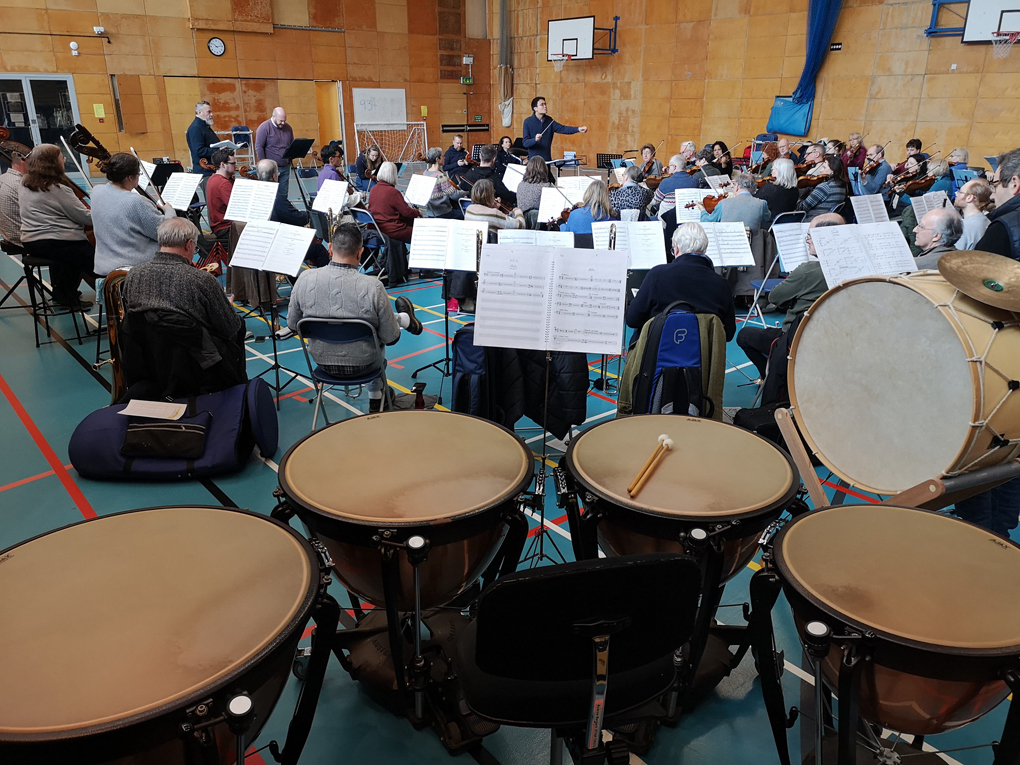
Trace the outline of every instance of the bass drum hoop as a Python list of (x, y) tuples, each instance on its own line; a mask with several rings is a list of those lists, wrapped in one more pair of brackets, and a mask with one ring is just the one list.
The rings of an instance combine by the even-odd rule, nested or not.
[[(244, 509), (205, 505), (172, 505), (139, 508), (84, 520), (40, 534), (0, 551), (0, 556), (38, 539), (82, 524), (98, 522), (117, 516), (168, 508), (193, 509), (211, 509), (251, 516), (278, 526), (298, 541), (308, 557), (311, 574), (308, 590), (298, 610), (286, 627), (255, 655), (215, 682), (179, 699), (132, 716), (92, 726), (41, 733), (19, 734), (2, 734), (0, 753), (14, 744), (28, 754), (28, 747), (33, 744), (43, 747), (70, 747), (75, 754), (75, 761), (103, 762), (151, 749), (181, 736), (178, 726), (183, 720), (163, 720), (229, 688), (254, 692), (273, 674), (270, 668), (279, 652), (292, 642), (296, 645), (314, 607), (320, 588), (320, 561), (308, 540), (289, 526), (267, 516)], [(246, 689), (241, 681), (249, 676), (261, 679), (256, 687)], [(19, 754), (13, 753), (12, 760), (18, 762)], [(83, 755), (91, 759), (80, 760)], [(103, 757), (96, 761), (90, 757)], [(117, 741), (124, 736), (125, 742)]]

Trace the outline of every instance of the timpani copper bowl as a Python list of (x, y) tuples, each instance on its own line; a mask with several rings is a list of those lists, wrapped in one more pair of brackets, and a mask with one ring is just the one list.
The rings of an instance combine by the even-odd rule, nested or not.
[(863, 718), (900, 732), (924, 736), (954, 729), (982, 717), (1010, 694), (1002, 673), (1020, 668), (1020, 545), (957, 518), (916, 509), (884, 505), (842, 505), (808, 513), (789, 522), (773, 540), (773, 558), (803, 641), (806, 623), (822, 620), (834, 633), (829, 653), (821, 665), (826, 682), (836, 688), (845, 643), (839, 636), (852, 634), (862, 637), (863, 665), (860, 684), (860, 713)]
[(319, 563), (311, 545), (291, 529), (267, 517), (223, 507), (154, 507), (99, 517), (38, 536), (0, 552), (0, 763), (98, 763), (179, 765), (234, 764), (236, 738), (221, 716), (227, 702), (246, 691), (254, 705), (255, 718), (244, 739), (252, 741), (272, 712), (288, 678), (303, 629), (312, 612), (320, 586)]
[[(508, 529), (507, 516), (516, 511), (518, 496), (530, 485), (534, 471), (531, 452), (515, 433), (485, 420), (462, 414), (410, 410), (355, 417), (316, 431), (295, 444), (285, 455), (279, 466), (279, 495), (331, 554), (337, 575), (348, 589), (375, 605), (386, 605), (383, 551), (404, 546), (408, 540), (419, 536), (429, 543), (427, 559), (419, 565), (421, 609), (446, 604), (475, 582), (494, 558)], [(414, 569), (405, 556), (400, 556), (398, 609), (409, 610), (415, 606)]]
[[(787, 452), (747, 430), (712, 420), (672, 415), (647, 415), (610, 420), (586, 431), (572, 441), (562, 462), (579, 486), (587, 517), (597, 524), (598, 541), (607, 554), (626, 555), (659, 552), (685, 552), (687, 533), (696, 528), (718, 535), (723, 547), (722, 581), (726, 581), (748, 564), (757, 552), (759, 535), (794, 501), (799, 485), (799, 475)], [(669, 434), (675, 444), (636, 497), (630, 497), (627, 488), (653, 450), (660, 434)]]

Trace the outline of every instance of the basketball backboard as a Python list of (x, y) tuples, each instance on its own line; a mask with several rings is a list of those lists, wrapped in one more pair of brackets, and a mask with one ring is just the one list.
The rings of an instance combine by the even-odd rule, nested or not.
[(561, 19), (553, 19), (548, 22), (548, 38), (547, 61), (553, 61), (555, 57), (559, 57), (569, 55), (572, 60), (588, 60), (594, 58), (594, 46), (595, 16), (590, 16)]
[(993, 32), (1020, 32), (1020, 0), (970, 0), (968, 6), (962, 39), (962, 43), (991, 43)]

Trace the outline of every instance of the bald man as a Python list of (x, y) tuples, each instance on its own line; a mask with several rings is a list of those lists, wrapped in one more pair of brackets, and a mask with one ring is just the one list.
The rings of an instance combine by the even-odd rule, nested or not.
[(291, 169), (291, 160), (284, 160), (283, 156), (294, 139), (293, 130), (287, 122), (287, 116), (285, 110), (279, 106), (273, 109), (271, 118), (260, 125), (257, 129), (255, 137), (255, 152), (258, 160), (271, 159), (276, 162), (279, 172), (279, 185), (277, 191), (278, 195), (286, 200), (289, 190), (289, 180)]
[(944, 207), (928, 211), (913, 229), (915, 237), (915, 245), (921, 249), (920, 254), (914, 259), (918, 270), (935, 270), (940, 257), (946, 253), (954, 252), (957, 241), (961, 238), (963, 231), (963, 220), (954, 207)]

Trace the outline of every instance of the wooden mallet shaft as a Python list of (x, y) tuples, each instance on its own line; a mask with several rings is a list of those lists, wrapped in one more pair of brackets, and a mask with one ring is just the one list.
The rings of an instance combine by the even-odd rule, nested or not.
[(632, 492), (634, 488), (645, 473), (649, 468), (654, 460), (661, 450), (663, 442), (668, 438), (668, 435), (663, 434), (658, 437), (657, 445), (652, 453), (638, 472), (628, 487), (628, 493)]
[(673, 442), (671, 439), (666, 439), (661, 445), (662, 448), (654, 458), (647, 470), (643, 473), (634, 489), (629, 492), (632, 498), (638, 494), (654, 472), (657, 466), (668, 451), (672, 450)]

